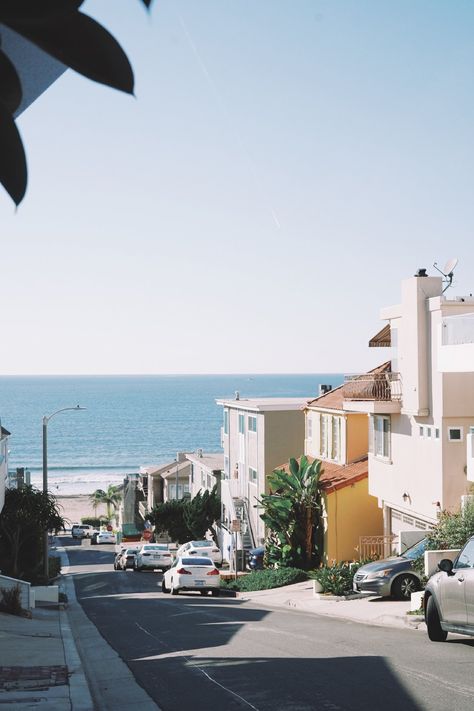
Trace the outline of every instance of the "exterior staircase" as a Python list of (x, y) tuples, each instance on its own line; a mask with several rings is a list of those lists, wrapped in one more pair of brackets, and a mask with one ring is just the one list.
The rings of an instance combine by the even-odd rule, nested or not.
[(246, 500), (238, 497), (234, 497), (233, 500), (236, 518), (241, 521), (242, 529), (240, 536), (242, 548), (246, 551), (248, 551), (255, 548), (255, 541), (248, 514), (248, 505)]

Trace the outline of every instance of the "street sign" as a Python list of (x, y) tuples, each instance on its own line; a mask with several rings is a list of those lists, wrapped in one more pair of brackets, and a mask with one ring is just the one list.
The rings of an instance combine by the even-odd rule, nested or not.
[(236, 519), (231, 521), (231, 532), (238, 533), (242, 532), (241, 531), (241, 521), (240, 519)]

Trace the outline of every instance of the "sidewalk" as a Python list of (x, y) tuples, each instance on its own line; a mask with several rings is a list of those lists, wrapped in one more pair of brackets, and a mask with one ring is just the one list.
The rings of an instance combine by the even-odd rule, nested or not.
[[(103, 638), (85, 614), (76, 599), (74, 585), (68, 558), (64, 548), (57, 547), (55, 553), (61, 557), (62, 569), (61, 583), (65, 587), (68, 598), (67, 610), (55, 605), (33, 608), (31, 619), (0, 613), (0, 709), (12, 708), (18, 711), (37, 709), (47, 711), (127, 711), (137, 705), (141, 711), (159, 711), (158, 707), (138, 684), (127, 666)], [(77, 650), (81, 651), (82, 660)]]
[(237, 593), (239, 599), (268, 607), (281, 607), (295, 609), (302, 611), (366, 624), (397, 627), (408, 627), (426, 630), (424, 623), (419, 616), (411, 616), (406, 614), (410, 607), (410, 602), (399, 601), (371, 596), (358, 599), (338, 600), (329, 600), (319, 599), (313, 596), (313, 584), (311, 580), (281, 588), (252, 592)]

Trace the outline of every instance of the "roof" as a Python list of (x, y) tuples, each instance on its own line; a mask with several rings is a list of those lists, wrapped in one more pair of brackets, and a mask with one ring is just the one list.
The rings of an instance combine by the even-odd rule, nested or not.
[(176, 474), (176, 468), (178, 463), (178, 472), (182, 472), (182, 471), (190, 466), (189, 460), (185, 459), (177, 463), (176, 459), (170, 462), (163, 464), (140, 467), (140, 476), (146, 475), (155, 476), (155, 477), (160, 476), (166, 477), (165, 475), (172, 473)]
[[(320, 478), (321, 485), (325, 493), (331, 493), (337, 490), (353, 484), (368, 477), (368, 457), (366, 456), (346, 465), (340, 465), (332, 462), (322, 461), (322, 466), (323, 472)], [(289, 472), (289, 464), (288, 462), (279, 468)], [(307, 456), (308, 463), (312, 463), (316, 459), (310, 456)], [(301, 457), (296, 461), (300, 462)]]
[(187, 453), (186, 458), (194, 464), (199, 465), (211, 472), (216, 472), (223, 471), (224, 467), (224, 457), (223, 453)]
[(296, 411), (301, 409), (312, 399), (312, 395), (307, 397), (291, 398), (276, 397), (260, 398), (220, 399), (216, 400), (216, 404), (235, 409), (255, 411), (257, 412), (276, 411)]
[(369, 340), (369, 347), (391, 347), (391, 333), (390, 324), (386, 324), (382, 329)]

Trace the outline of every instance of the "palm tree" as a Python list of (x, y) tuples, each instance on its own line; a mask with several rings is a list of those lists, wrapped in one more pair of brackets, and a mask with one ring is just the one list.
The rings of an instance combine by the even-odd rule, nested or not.
[(100, 504), (105, 504), (107, 508), (107, 517), (110, 521), (112, 506), (115, 514), (122, 500), (121, 486), (108, 485), (107, 491), (100, 489), (98, 489), (89, 496), (95, 511)]

